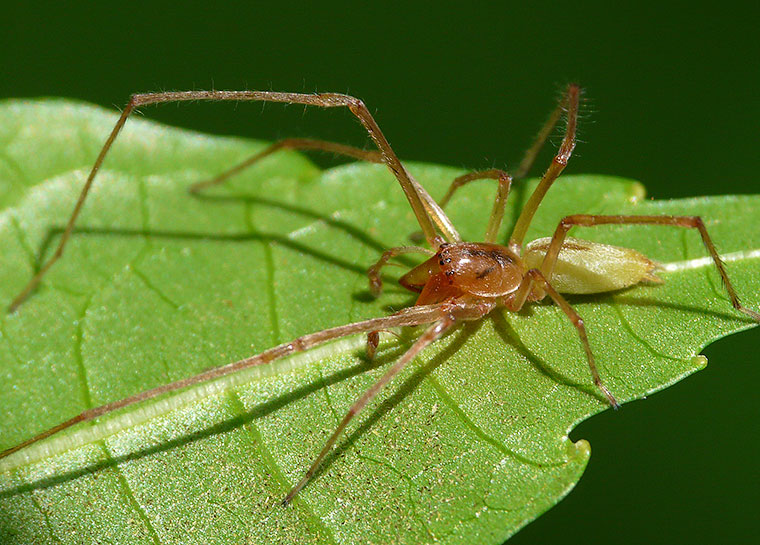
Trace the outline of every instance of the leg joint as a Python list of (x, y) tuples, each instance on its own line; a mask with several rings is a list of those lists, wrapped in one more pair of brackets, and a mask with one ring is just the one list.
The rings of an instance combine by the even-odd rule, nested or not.
[(505, 171), (498, 171), (498, 182), (502, 187), (509, 188), (513, 180), (511, 175)]
[(568, 229), (572, 226), (587, 223), (584, 221), (586, 218), (586, 216), (578, 214), (566, 216), (561, 219), (560, 224), (563, 228), (567, 228)]
[(543, 275), (540, 270), (541, 269), (535, 268), (531, 268), (533, 269), (528, 270), (526, 274), (526, 276), (530, 276), (533, 280), (537, 281), (542, 284), (543, 284), (545, 280)]
[(701, 230), (705, 228), (704, 222), (700, 216), (692, 216), (688, 218), (693, 225), (693, 226)]

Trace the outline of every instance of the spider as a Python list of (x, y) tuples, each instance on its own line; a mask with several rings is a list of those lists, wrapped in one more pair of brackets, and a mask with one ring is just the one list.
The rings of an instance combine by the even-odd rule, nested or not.
[[(380, 331), (392, 328), (428, 325), (421, 334), (387, 371), (353, 403), (300, 481), (288, 493), (282, 503), (286, 505), (306, 486), (351, 420), (421, 351), (464, 321), (479, 320), (499, 307), (517, 313), (528, 303), (550, 298), (565, 314), (578, 333), (594, 384), (614, 409), (620, 405), (599, 374), (582, 318), (561, 294), (592, 294), (622, 289), (643, 282), (662, 282), (656, 275), (657, 264), (635, 250), (570, 238), (566, 235), (572, 227), (623, 224), (675, 226), (697, 230), (718, 271), (734, 308), (760, 323), (760, 314), (741, 305), (720, 257), (700, 217), (692, 216), (594, 215), (580, 214), (563, 217), (552, 236), (525, 243), (525, 236), (542, 199), (564, 169), (574, 149), (581, 88), (570, 83), (512, 177), (507, 171), (493, 169), (471, 172), (455, 179), (440, 203), (435, 201), (401, 163), (366, 106), (360, 99), (341, 94), (306, 94), (263, 91), (198, 91), (133, 94), (101, 150), (86, 181), (54, 254), (50, 257), (9, 306), (9, 311), (16, 311), (62, 254), (101, 165), (132, 111), (150, 104), (198, 100), (217, 101), (257, 101), (309, 105), (326, 108), (346, 107), (359, 119), (378, 149), (365, 150), (322, 140), (287, 139), (274, 143), (261, 152), (215, 178), (191, 186), (192, 193), (217, 184), (279, 149), (320, 150), (388, 166), (407, 198), (428, 246), (401, 246), (388, 249), (368, 271), (371, 292), (378, 297), (382, 289), (380, 271), (394, 257), (415, 252), (429, 257), (400, 278), (401, 286), (418, 294), (415, 304), (388, 316), (370, 319), (308, 334), (250, 357), (86, 411), (1, 453), (0, 459), (74, 425), (156, 396), (301, 352), (328, 341), (360, 333), (367, 335), (367, 353), (372, 358), (378, 345)], [(457, 189), (477, 179), (494, 179), (499, 183), (483, 242), (464, 242), (443, 209)], [(526, 176), (537, 154), (564, 113), (567, 124), (560, 147), (520, 214), (506, 245), (496, 243), (512, 181)]]

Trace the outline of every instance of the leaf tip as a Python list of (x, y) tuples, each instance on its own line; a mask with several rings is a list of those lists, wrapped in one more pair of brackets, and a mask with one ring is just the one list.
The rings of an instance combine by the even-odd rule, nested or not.
[(570, 441), (567, 442), (567, 455), (568, 459), (586, 459), (590, 458), (591, 450), (590, 443), (584, 439), (580, 439), (574, 442)]
[(706, 368), (708, 363), (708, 360), (706, 356), (700, 354), (692, 357), (692, 363), (698, 370), (702, 370)]

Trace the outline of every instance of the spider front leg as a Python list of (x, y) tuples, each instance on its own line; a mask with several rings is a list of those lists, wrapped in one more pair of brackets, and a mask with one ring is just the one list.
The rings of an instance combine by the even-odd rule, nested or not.
[(681, 216), (659, 215), (654, 216), (620, 215), (591, 215), (581, 214), (568, 216), (561, 220), (551, 240), (540, 268), (545, 278), (550, 279), (564, 240), (569, 230), (574, 226), (591, 227), (601, 225), (622, 225), (626, 224), (647, 225), (661, 225), (695, 229), (697, 230), (717, 269), (734, 308), (750, 317), (754, 320), (760, 322), (760, 313), (743, 306), (729, 278), (724, 265), (701, 218), (697, 216)]
[(518, 175), (528, 171), (522, 167), (530, 166), (544, 141), (564, 110), (567, 115), (567, 123), (564, 137), (558, 151), (549, 167), (543, 175), (539, 183), (523, 208), (517, 220), (509, 241), (509, 248), (519, 254), (527, 231), (538, 207), (549, 189), (563, 171), (575, 147), (577, 121), (581, 91), (579, 85), (571, 84), (567, 88), (557, 108), (546, 125), (539, 134), (536, 142), (527, 153), (522, 165), (518, 170)]
[[(13, 312), (36, 287), (47, 272), (62, 255), (94, 180), (115, 140), (132, 112), (138, 107), (161, 103), (204, 100), (209, 101), (253, 101), (308, 105), (326, 108), (347, 107), (359, 120), (379, 150), (383, 161), (396, 178), (401, 186), (429, 245), (435, 249), (444, 239), (452, 242), (461, 241), (460, 237), (450, 220), (425, 190), (409, 173), (398, 158), (365, 104), (357, 98), (337, 93), (309, 94), (262, 91), (186, 91), (137, 94), (132, 96), (105, 142), (89, 174), (55, 251), (17, 296), (9, 306), (9, 311)], [(436, 227), (443, 234), (443, 238), (436, 232)]]
[(564, 169), (575, 147), (577, 119), (581, 92), (579, 85), (572, 84), (567, 87), (558, 104), (538, 134), (532, 145), (526, 152), (514, 176), (502, 170), (492, 169), (468, 173), (455, 179), (440, 202), (441, 209), (445, 207), (455, 192), (465, 185), (473, 181), (483, 179), (495, 179), (500, 182), (486, 232), (484, 242), (495, 242), (504, 215), (507, 197), (513, 180), (520, 180), (528, 173), (541, 149), (564, 112), (567, 116), (567, 123), (564, 138), (557, 154), (523, 209), (516, 223), (509, 242), (510, 248), (519, 253), (524, 237), (536, 211), (546, 193)]

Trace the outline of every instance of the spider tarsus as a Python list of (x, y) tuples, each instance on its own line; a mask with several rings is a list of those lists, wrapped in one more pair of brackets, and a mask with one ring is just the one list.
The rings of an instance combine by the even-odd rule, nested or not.
[(11, 303), (6, 310), (7, 314), (14, 314), (18, 309), (21, 305), (34, 290), (36, 287), (36, 283), (31, 289), (27, 286)]
[(743, 307), (741, 307), (737, 309), (743, 313), (747, 315), (757, 322), (760, 323), (760, 313), (757, 312), (751, 309)]
[(189, 193), (194, 195), (199, 193), (202, 189), (208, 185), (209, 185), (209, 181), (207, 180), (203, 180), (205, 181), (198, 182), (189, 186), (187, 190), (188, 192)]
[[(280, 503), (283, 508), (287, 508), (292, 502), (295, 497), (300, 491), (306, 483), (301, 482), (292, 489), (287, 494)], [(303, 480), (308, 481), (309, 476)]]
[(615, 397), (601, 381), (597, 381), (597, 386), (606, 397), (610, 405), (614, 410), (618, 410), (621, 406)]

